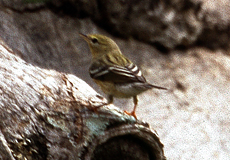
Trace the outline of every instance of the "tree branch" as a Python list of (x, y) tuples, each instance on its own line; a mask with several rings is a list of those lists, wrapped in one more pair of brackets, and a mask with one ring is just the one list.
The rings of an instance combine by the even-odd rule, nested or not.
[[(82, 80), (70, 74), (59, 73), (53, 70), (48, 70), (39, 68), (32, 65), (15, 56), (9, 47), (2, 41), (0, 43), (0, 74), (1, 78), (0, 85), (0, 152), (3, 159), (87, 159), (107, 159), (109, 156), (112, 159), (155, 159), (159, 160), (164, 159), (163, 146), (155, 132), (149, 128), (148, 124), (136, 120), (112, 105), (104, 105), (107, 101), (98, 94)], [(94, 108), (99, 105), (103, 105), (97, 110)]]

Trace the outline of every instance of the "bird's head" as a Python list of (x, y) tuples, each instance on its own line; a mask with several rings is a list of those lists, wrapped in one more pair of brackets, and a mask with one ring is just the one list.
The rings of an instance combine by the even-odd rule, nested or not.
[(105, 54), (107, 54), (113, 52), (120, 52), (120, 50), (116, 43), (111, 39), (108, 37), (102, 35), (96, 34), (92, 34), (88, 35), (80, 34), (80, 35), (88, 44), (90, 48), (91, 52), (94, 57), (99, 57)]

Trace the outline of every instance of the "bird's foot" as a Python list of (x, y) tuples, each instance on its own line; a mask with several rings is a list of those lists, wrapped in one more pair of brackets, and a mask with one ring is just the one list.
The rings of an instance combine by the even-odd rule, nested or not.
[(137, 121), (137, 117), (135, 111), (130, 112), (126, 111), (123, 112), (131, 116), (133, 116)]
[(106, 106), (104, 105), (109, 105), (110, 103), (105, 102), (103, 103), (102, 103), (93, 107), (93, 108), (97, 110), (98, 109), (101, 107)]
[(108, 105), (112, 103), (104, 102), (98, 105), (94, 105), (92, 108), (93, 111), (97, 113), (99, 112), (97, 110), (102, 107)]
[(92, 110), (97, 113), (98, 111), (97, 110), (102, 107), (109, 104), (108, 102), (100, 102), (94, 101), (90, 99), (89, 98), (88, 103), (90, 107), (88, 107)]

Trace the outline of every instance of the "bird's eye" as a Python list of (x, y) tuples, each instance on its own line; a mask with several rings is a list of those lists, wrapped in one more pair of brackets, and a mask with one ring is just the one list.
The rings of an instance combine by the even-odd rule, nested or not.
[(96, 38), (92, 38), (92, 42), (94, 43), (98, 43), (98, 40)]

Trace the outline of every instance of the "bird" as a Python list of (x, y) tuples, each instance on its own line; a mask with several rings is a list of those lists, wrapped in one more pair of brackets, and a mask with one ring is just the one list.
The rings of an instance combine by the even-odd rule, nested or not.
[(89, 68), (89, 72), (90, 76), (96, 84), (100, 86), (101, 90), (107, 95), (108, 104), (113, 103), (113, 98), (133, 98), (134, 107), (132, 111), (133, 112), (123, 111), (127, 114), (134, 117), (137, 121), (136, 111), (138, 100), (137, 95), (150, 89), (154, 88), (158, 89), (167, 90), (167, 88), (154, 85), (147, 82), (141, 71), (137, 65), (135, 64), (125, 56), (122, 53), (120, 49), (116, 43), (110, 38), (106, 36), (99, 34), (90, 34), (86, 35), (81, 33), (79, 33), (82, 38), (87, 42), (89, 47), (92, 54), (92, 61)]

